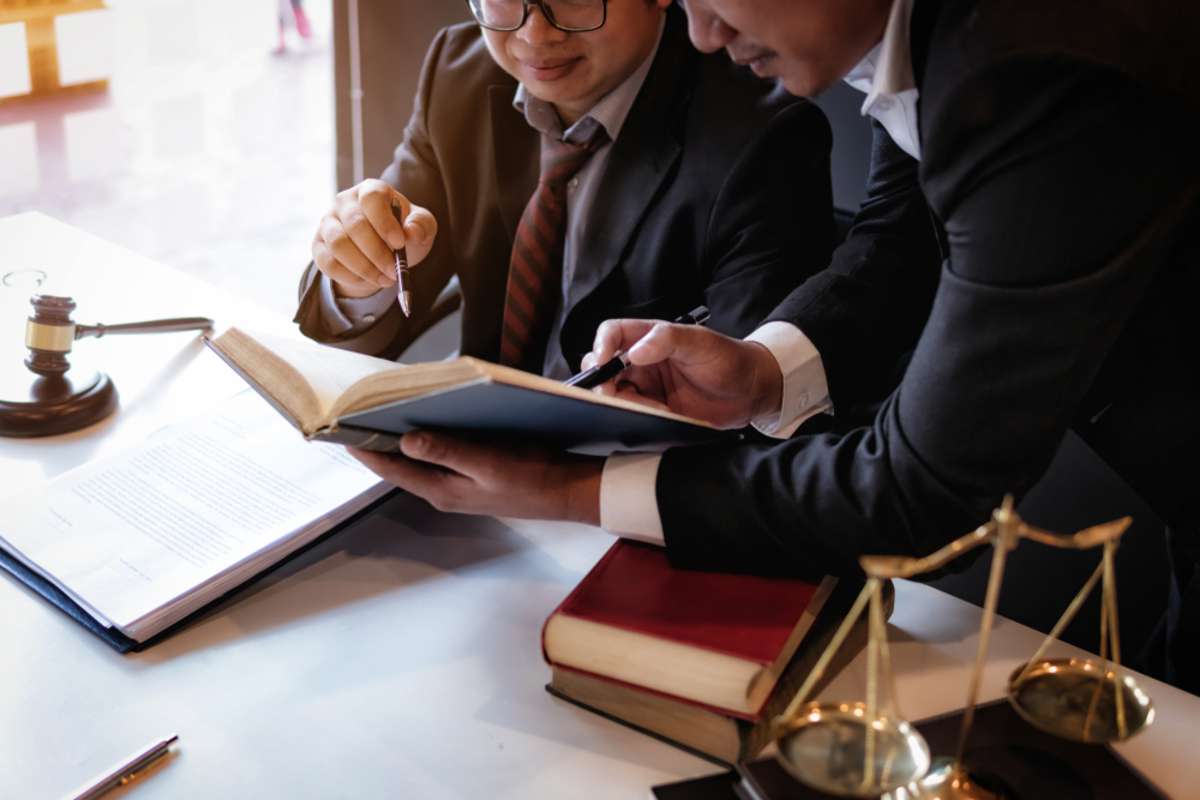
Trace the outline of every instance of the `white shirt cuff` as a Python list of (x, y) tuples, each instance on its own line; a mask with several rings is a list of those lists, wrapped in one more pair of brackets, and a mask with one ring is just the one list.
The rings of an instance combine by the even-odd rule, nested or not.
[(762, 326), (744, 339), (759, 343), (766, 347), (779, 365), (782, 376), (782, 395), (780, 409), (752, 421), (752, 426), (763, 434), (777, 438), (787, 438), (807, 419), (819, 413), (832, 411), (827, 382), (820, 355), (812, 341), (794, 325), (781, 321), (773, 321)]
[(662, 546), (665, 542), (656, 496), (656, 480), (661, 457), (659, 453), (614, 454), (606, 459), (602, 473), (600, 493), (600, 525), (606, 530), (624, 537)]

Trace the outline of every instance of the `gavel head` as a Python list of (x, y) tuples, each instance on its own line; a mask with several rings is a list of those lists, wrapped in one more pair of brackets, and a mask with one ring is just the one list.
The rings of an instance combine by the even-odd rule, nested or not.
[(51, 377), (65, 373), (71, 367), (66, 357), (76, 337), (76, 326), (70, 315), (77, 305), (70, 297), (36, 294), (31, 297), (32, 313), (27, 319), (25, 342), (29, 352), (24, 362), (30, 370), (45, 377)]

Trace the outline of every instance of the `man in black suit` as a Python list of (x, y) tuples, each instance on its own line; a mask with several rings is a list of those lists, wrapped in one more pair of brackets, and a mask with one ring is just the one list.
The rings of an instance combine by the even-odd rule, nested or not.
[(1200, 120), (1200, 90), (1191, 76), (1190, 51), (1200, 34), (1196, 5), (1168, 0), (1018, 3), (912, 0), (687, 0), (692, 40), (703, 50), (723, 49), (762, 76), (778, 76), (794, 93), (810, 95), (842, 77), (868, 93), (864, 111), (876, 119), (869, 195), (830, 268), (789, 294), (752, 343), (680, 326), (626, 320), (603, 325), (590, 361), (629, 345), (633, 365), (612, 389), (735, 428), (751, 422), (783, 434), (814, 411), (852, 409), (878, 395), (902, 353), (914, 348), (902, 376), (868, 423), (817, 436), (798, 435), (777, 444), (733, 443), (597, 462), (543, 453), (512, 455), (469, 442), (421, 432), (402, 444), (403, 457), (364, 459), (383, 475), (444, 507), (502, 514), (575, 518), (664, 543), (674, 564), (708, 568), (852, 570), (860, 553), (925, 553), (980, 523), (1006, 492), (1023, 493), (1041, 474), (1071, 426), (1145, 498), (1170, 528), (1174, 598), (1166, 620), (1170, 680), (1200, 691), (1200, 522), (1194, 498), (1200, 423), (1194, 387), (1200, 377), (1200, 339), (1192, 307), (1200, 287), (1200, 155), (1191, 140)]
[[(438, 33), (428, 53), (410, 123), (383, 180), (371, 180), (343, 192), (321, 222), (313, 244), (314, 265), (303, 276), (298, 321), (304, 334), (321, 341), (394, 359), (422, 327), (440, 291), (457, 275), (464, 301), (461, 352), (562, 378), (577, 370), (601, 321), (616, 316), (671, 319), (703, 303), (711, 309), (710, 326), (738, 337), (751, 332), (785, 292), (826, 265), (833, 238), (828, 161), (831, 134), (818, 108), (756, 80), (720, 56), (700, 56), (687, 42), (686, 19), (668, 0), (574, 0), (564, 3), (471, 0), (477, 22), (453, 26)], [(546, 219), (525, 225), (538, 197), (540, 159), (552, 145), (581, 140), (589, 129), (603, 136), (562, 190), (566, 206), (557, 259), (551, 257), (540, 297), (513, 296), (528, 287), (518, 269), (544, 249)], [(405, 244), (412, 269), (413, 314), (406, 319), (396, 301), (392, 249)], [(533, 329), (523, 347), (511, 346), (513, 324)], [(401, 227), (389, 209), (394, 200), (407, 222)]]

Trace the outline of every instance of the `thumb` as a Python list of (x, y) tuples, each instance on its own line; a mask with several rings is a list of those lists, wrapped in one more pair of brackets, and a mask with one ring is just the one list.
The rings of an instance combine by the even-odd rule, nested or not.
[(595, 336), (591, 355), (595, 356), (595, 363), (603, 363), (609, 360), (620, 350), (626, 350), (654, 327), (655, 322), (651, 320), (629, 319), (606, 320), (599, 326)]
[(433, 214), (426, 208), (413, 204), (403, 224), (405, 236), (409, 248), (420, 247), (427, 250), (431, 247), (438, 231), (437, 221)]
[(400, 442), (400, 452), (409, 458), (439, 466), (456, 473), (473, 477), (471, 466), (474, 462), (471, 456), (478, 450), (478, 446), (450, 436), (424, 431), (416, 431), (404, 435)]
[(627, 351), (631, 364), (638, 366), (652, 365), (669, 360), (681, 367), (692, 367), (711, 362), (721, 354), (723, 344), (730, 338), (711, 330), (695, 325), (657, 323), (652, 330)]
[(637, 366), (649, 366), (674, 357), (686, 343), (680, 340), (687, 339), (681, 326), (661, 322), (656, 324), (627, 351), (630, 363)]

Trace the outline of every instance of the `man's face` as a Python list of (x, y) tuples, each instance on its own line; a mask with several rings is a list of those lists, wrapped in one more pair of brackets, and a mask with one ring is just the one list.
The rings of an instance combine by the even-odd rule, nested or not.
[(735, 62), (748, 65), (760, 77), (778, 77), (790, 93), (801, 96), (812, 96), (833, 85), (852, 69), (882, 37), (892, 0), (684, 0), (689, 22), (689, 34), (697, 49), (710, 53), (724, 47)]
[(650, 53), (655, 44), (662, 13), (671, 0), (609, 0), (605, 25), (597, 30), (580, 33), (563, 32), (550, 25), (537, 7), (531, 8), (525, 24), (514, 32), (500, 32), (482, 29), (490, 53), (499, 66), (523, 84), (534, 96), (554, 105), (568, 124), (587, 112), (594, 104), (631, 74)]

